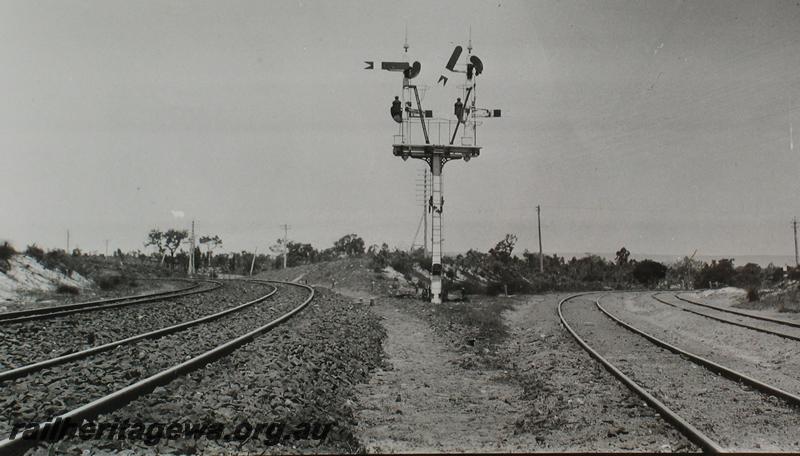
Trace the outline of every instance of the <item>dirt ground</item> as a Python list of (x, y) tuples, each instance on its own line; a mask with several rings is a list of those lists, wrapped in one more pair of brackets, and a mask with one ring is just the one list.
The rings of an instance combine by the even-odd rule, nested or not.
[(362, 410), (358, 413), (360, 437), (368, 452), (392, 452), (517, 451), (535, 446), (535, 438), (524, 439), (513, 435), (515, 417), (521, 410), (517, 400), (522, 390), (503, 379), (503, 371), (466, 371), (456, 364), (456, 357), (439, 340), (426, 323), (397, 308), (404, 303), (391, 300), (376, 308), (377, 313), (383, 317), (388, 337), (384, 347), (390, 367), (375, 373), (369, 383), (360, 388)]
[(560, 327), (555, 309), (559, 297), (554, 294), (519, 300), (515, 310), (504, 314), (510, 333), (505, 342), (491, 352), (487, 349), (482, 362), (464, 364), (465, 358), (472, 356), (449, 343), (451, 339), (434, 331), (428, 323), (407, 310), (403, 300), (379, 299), (374, 309), (382, 318), (388, 336), (384, 345), (388, 367), (375, 373), (368, 384), (359, 386), (356, 413), (358, 422), (357, 435), (368, 452), (490, 452), (628, 450), (662, 451), (691, 450), (692, 446), (583, 352)]

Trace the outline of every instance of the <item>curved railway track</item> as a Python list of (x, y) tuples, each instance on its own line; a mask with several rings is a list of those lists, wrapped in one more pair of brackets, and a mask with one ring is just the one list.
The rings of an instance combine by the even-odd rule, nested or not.
[(90, 348), (11, 369), (0, 371), (0, 382), (16, 379), (47, 368), (84, 358), (110, 350), (120, 346), (148, 339), (155, 339), (195, 326), (218, 319), (224, 316), (247, 308), (265, 300), (277, 292), (277, 288), (273, 286), (271, 291), (262, 297), (222, 311), (196, 319), (151, 331)]
[[(175, 378), (194, 371), (231, 353), (260, 335), (285, 322), (304, 309), (313, 300), (315, 293), (312, 287), (288, 282), (253, 280), (248, 282), (271, 284), (275, 283), (288, 287), (293, 287), (308, 292), (302, 303), (267, 323), (259, 326), (184, 361), (173, 365), (147, 377), (105, 395), (52, 418), (46, 422), (39, 423), (37, 427), (29, 429), (28, 432), (41, 432), (51, 428), (57, 423), (66, 421), (77, 422), (119, 409), (128, 403), (150, 392), (156, 387), (165, 385)], [(23, 438), (24, 433), (19, 433), (13, 438), (7, 438), (0, 441), (0, 454), (7, 455), (21, 454), (38, 443), (37, 441)], [(276, 289), (273, 285), (273, 290), (255, 301), (260, 302), (276, 294)], [(242, 306), (255, 304), (253, 301), (233, 309), (241, 310)], [(219, 318), (223, 315), (216, 314), (208, 317)], [(58, 363), (67, 362), (71, 360), (63, 360)], [(231, 314), (232, 308), (225, 313)], [(186, 323), (200, 324), (195, 321)], [(181, 330), (176, 328), (173, 332)]]
[[(565, 298), (558, 305), (558, 313), (562, 323), (579, 344), (607, 370), (652, 407), (665, 419), (705, 452), (713, 454), (726, 452), (725, 447), (718, 441), (724, 439), (725, 425), (710, 421), (704, 413), (697, 413), (697, 406), (687, 405), (686, 399), (675, 397), (670, 394), (691, 394), (699, 388), (695, 401), (703, 404), (705, 394), (715, 398), (728, 397), (729, 401), (719, 400), (719, 405), (736, 402), (728, 409), (741, 411), (741, 406), (753, 407), (745, 410), (771, 410), (776, 424), (794, 422), (800, 405), (800, 397), (674, 346), (636, 328), (608, 312), (600, 303), (600, 298), (594, 299), (594, 315), (603, 315), (597, 322), (585, 306), (573, 315), (592, 319), (582, 322), (583, 332), (594, 338), (600, 348), (593, 348), (566, 319), (564, 310), (565, 304), (591, 293), (583, 293)], [(613, 342), (608, 341), (609, 336), (601, 337), (603, 332), (597, 325), (609, 330), (608, 322), (625, 329), (629, 335), (614, 336)], [(685, 366), (686, 359), (707, 369), (707, 374)], [(648, 364), (659, 372), (657, 376), (649, 375), (640, 364)], [(735, 383), (724, 385), (717, 382), (711, 373), (719, 375)], [(686, 384), (686, 377), (695, 379), (694, 389), (675, 387)], [(737, 383), (745, 384), (757, 391), (736, 391)], [(782, 407), (770, 402), (770, 395), (784, 400)], [(662, 365), (678, 369), (684, 372), (661, 371)], [(728, 420), (728, 427), (734, 417), (725, 415), (721, 417)], [(621, 352), (626, 348), (630, 348), (630, 353)], [(641, 344), (641, 337), (648, 342)], [(697, 379), (702, 381), (697, 385)]]
[[(192, 285), (183, 289), (163, 291), (147, 294), (113, 298), (55, 306), (0, 313), (0, 325), (53, 318), (77, 313), (107, 309), (171, 299), (213, 291), (221, 287), (223, 282), (213, 280), (204, 280), (200, 281), (191, 281)], [(203, 288), (203, 283), (211, 284)]]

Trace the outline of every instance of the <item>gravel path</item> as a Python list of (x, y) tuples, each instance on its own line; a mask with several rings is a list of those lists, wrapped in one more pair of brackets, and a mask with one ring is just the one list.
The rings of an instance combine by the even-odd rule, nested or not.
[[(237, 424), (246, 422), (256, 426), (263, 423), (283, 423), (285, 432), (280, 440), (260, 438), (226, 440), (205, 438), (168, 440), (146, 443), (142, 441), (120, 440), (64, 441), (53, 446), (56, 451), (77, 454), (89, 450), (123, 455), (144, 454), (248, 454), (304, 452), (342, 453), (358, 452), (359, 446), (351, 431), (355, 423), (352, 410), (355, 384), (366, 380), (371, 370), (381, 362), (381, 341), (385, 335), (376, 316), (367, 308), (326, 290), (317, 289), (316, 297), (309, 306), (284, 324), (268, 332), (226, 357), (184, 377), (179, 378), (113, 413), (100, 418), (105, 422), (140, 421), (147, 423), (222, 423), (227, 436)], [(324, 439), (305, 438), (287, 431), (301, 427), (303, 422), (321, 426), (311, 429)], [(289, 308), (299, 305), (308, 293), (298, 289)], [(284, 286), (274, 297), (289, 296)], [(48, 450), (44, 449), (36, 453), (46, 455)]]
[[(0, 401), (0, 435), (8, 435), (12, 423), (22, 421), (44, 421), (130, 384), (203, 352), (268, 322), (297, 304), (303, 294), (291, 287), (263, 302), (208, 323), (153, 340), (143, 340), (133, 344), (116, 347), (110, 351), (62, 365), (49, 368), (16, 380), (3, 383)], [(237, 299), (239, 304), (267, 293), (273, 288), (267, 285), (238, 282), (234, 282), (227, 285), (229, 299)]]
[[(800, 342), (786, 339), (731, 325), (679, 310), (654, 300), (649, 293), (641, 294), (635, 293), (615, 294), (602, 297), (601, 303), (608, 311), (629, 323), (669, 343), (733, 369), (741, 371), (755, 378), (800, 396)], [(673, 302), (677, 300), (664, 299)]]
[(596, 308), (592, 300), (583, 299), (570, 302), (564, 305), (565, 317), (580, 335), (596, 350), (666, 405), (724, 447), (740, 451), (767, 450), (799, 451), (800, 447), (796, 424), (800, 415), (800, 411), (773, 397), (769, 397), (712, 373), (666, 350), (659, 348), (640, 336), (634, 334), (616, 324)]
[(358, 435), (368, 452), (387, 453), (433, 452), (517, 452), (536, 448), (535, 438), (530, 435), (516, 435), (516, 419), (526, 406), (517, 399), (521, 393), (519, 386), (510, 382), (506, 372), (500, 369), (466, 368), (461, 365), (462, 355), (450, 348), (447, 340), (430, 327), (430, 323), (406, 309), (408, 301), (380, 297), (380, 303), (376, 310), (382, 317), (388, 334), (384, 347), (387, 355), (387, 367), (377, 371), (368, 384), (360, 386)]
[(171, 299), (116, 308), (74, 314), (43, 320), (6, 324), (0, 323), (0, 370), (9, 369), (81, 350), (197, 318), (235, 306), (255, 297), (270, 286), (258, 284), (231, 286), (229, 282), (221, 288), (208, 292)]

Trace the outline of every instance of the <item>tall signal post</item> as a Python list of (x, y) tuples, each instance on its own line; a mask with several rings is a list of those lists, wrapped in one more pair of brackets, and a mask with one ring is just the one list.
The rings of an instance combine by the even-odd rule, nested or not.
[(413, 252), (414, 248), (418, 246), (417, 241), (420, 229), (421, 227), (423, 230), (422, 243), (424, 257), (428, 257), (428, 208), (429, 178), (428, 169), (424, 168), (422, 177), (416, 180), (417, 190), (417, 194), (416, 196), (420, 198), (422, 209), (421, 217), (410, 248), (410, 252)]
[[(446, 162), (454, 160), (468, 161), (480, 154), (481, 147), (476, 144), (478, 117), (500, 117), (501, 111), (476, 108), (476, 79), (483, 71), (483, 62), (472, 53), (472, 44), (470, 39), (467, 57), (461, 63), (462, 47), (457, 45), (445, 67), (450, 72), (463, 74), (466, 80), (465, 84), (458, 86), (460, 96), (454, 103), (453, 117), (433, 119), (433, 113), (423, 109), (418, 86), (410, 82), (421, 72), (420, 62), (381, 62), (381, 69), (402, 74), (402, 100), (397, 95), (390, 109), (391, 116), (399, 125), (399, 134), (395, 135), (392, 147), (393, 155), (405, 160), (412, 158), (425, 161), (431, 172), (431, 192), (428, 202), (428, 211), (431, 217), (431, 249), (432, 259), (431, 276), (431, 304), (441, 303), (442, 285), (442, 215), (444, 203), (442, 183), (442, 171)], [(432, 124), (438, 126), (439, 133), (437, 141), (441, 141), (441, 132), (445, 125), (448, 133), (444, 140), (450, 142), (432, 144), (430, 134)], [(448, 81), (447, 76), (441, 75), (438, 80), (444, 90)], [(372, 69), (374, 62), (366, 61), (367, 69)], [(408, 46), (406, 42), (404, 48), (407, 53)]]

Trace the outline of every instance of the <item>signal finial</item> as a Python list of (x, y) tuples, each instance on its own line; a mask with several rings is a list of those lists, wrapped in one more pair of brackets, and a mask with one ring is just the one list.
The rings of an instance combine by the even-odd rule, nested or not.
[(469, 31), (469, 35), (468, 46), (467, 48), (469, 53), (471, 54), (472, 48), (473, 50), (471, 39), (471, 26), (470, 24)]
[(404, 49), (405, 53), (407, 53), (409, 46), (408, 42), (407, 23), (405, 25), (405, 36)]

